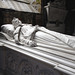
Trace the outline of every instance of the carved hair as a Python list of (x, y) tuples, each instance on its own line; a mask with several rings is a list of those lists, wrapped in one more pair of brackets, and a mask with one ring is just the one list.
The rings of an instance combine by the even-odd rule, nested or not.
[(19, 19), (14, 17), (12, 21), (12, 24), (16, 27), (22, 24), (22, 23)]

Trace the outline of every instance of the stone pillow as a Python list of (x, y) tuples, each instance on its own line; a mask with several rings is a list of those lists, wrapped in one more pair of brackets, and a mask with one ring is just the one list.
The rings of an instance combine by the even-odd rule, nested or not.
[(1, 26), (1, 30), (4, 34), (5, 33), (11, 37), (13, 37), (14, 27), (12, 24), (6, 24)]

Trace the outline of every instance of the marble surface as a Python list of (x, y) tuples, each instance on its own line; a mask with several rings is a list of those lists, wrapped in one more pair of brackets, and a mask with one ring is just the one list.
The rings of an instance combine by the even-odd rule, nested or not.
[[(8, 42), (10, 41), (0, 39), (0, 42), (3, 43), (3, 47), (4, 46), (11, 49), (10, 51), (16, 51), (23, 54), (35, 59), (35, 60), (39, 60), (40, 61), (48, 64), (49, 65), (53, 66), (53, 70), (54, 69), (58, 70), (66, 74), (63, 75), (67, 74), (70, 75), (74, 75), (75, 73), (75, 55), (73, 54), (75, 51), (73, 49), (65, 49), (67, 48), (63, 49), (59, 47), (57, 48), (59, 49), (44, 48), (48, 46), (44, 45), (44, 47), (33, 47), (21, 46), (16, 44), (12, 42)], [(14, 56), (17, 54), (12, 55), (11, 53), (7, 54), (9, 58), (8, 57), (8, 62), (12, 62), (13, 63), (8, 63), (8, 66), (10, 66), (10, 68), (13, 68), (11, 69), (17, 71), (15, 69), (17, 68), (15, 66), (17, 65), (16, 61), (19, 59), (17, 57), (19, 56), (13, 57)], [(29, 73), (32, 73), (31, 68), (32, 68), (30, 65), (26, 67), (28, 68), (27, 72)], [(30, 63), (27, 61), (25, 62), (23, 62), (22, 64), (20, 63), (22, 67), (23, 63), (25, 66), (26, 62)], [(23, 71), (24, 73), (25, 68), (24, 66), (24, 71), (22, 68), (22, 72), (24, 75)], [(73, 51), (73, 53), (69, 52), (68, 54), (68, 51)], [(41, 46), (44, 44), (39, 44)], [(41, 74), (38, 75), (41, 75), (43, 72), (42, 73), (40, 72), (38, 73), (41, 73)], [(30, 72), (28, 72), (29, 69)], [(44, 73), (48, 72), (47, 71), (45, 72)], [(66, 52), (64, 51), (66, 50)], [(60, 73), (59, 75), (61, 75)]]

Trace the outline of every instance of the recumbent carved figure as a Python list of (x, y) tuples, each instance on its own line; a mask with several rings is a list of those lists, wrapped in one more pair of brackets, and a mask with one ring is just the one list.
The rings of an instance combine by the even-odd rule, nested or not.
[[(46, 44), (52, 41), (53, 42), (59, 44), (57, 43), (62, 44), (63, 44), (63, 43), (73, 48), (75, 48), (75, 37), (63, 34), (53, 31), (49, 30), (44, 27), (42, 27), (38, 25), (32, 26), (32, 24), (23, 24), (18, 18), (14, 18), (12, 21), (12, 24), (3, 25), (1, 26), (2, 30), (2, 32), (6, 33), (7, 34), (12, 37), (13, 37), (13, 38), (15, 41), (15, 43), (23, 45), (32, 46), (38, 46), (38, 43), (41, 43)], [(10, 30), (10, 31), (7, 30), (11, 29)], [(10, 40), (9, 38), (8, 40)]]

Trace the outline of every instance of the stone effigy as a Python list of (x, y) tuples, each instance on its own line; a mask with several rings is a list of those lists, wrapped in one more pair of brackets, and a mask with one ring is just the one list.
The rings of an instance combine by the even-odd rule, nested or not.
[(32, 24), (22, 24), (22, 22), (17, 18), (16, 18), (12, 20), (12, 24), (13, 24), (15, 29), (13, 33), (13, 37), (14, 37), (16, 43), (18, 44), (30, 46), (35, 46), (36, 44), (33, 40), (34, 36), (33, 36), (35, 33), (37, 29), (37, 26), (32, 26)]
[[(44, 27), (41, 27), (37, 25), (33, 26), (31, 25), (33, 24), (23, 24), (18, 18), (14, 18), (12, 21), (12, 24), (8, 25), (10, 24), (6, 25), (2, 25), (1, 28), (2, 28), (2, 32), (3, 32), (9, 35), (9, 36), (13, 36), (13, 38), (15, 41), (15, 43), (23, 45), (31, 46), (35, 47), (33, 46), (38, 46), (37, 43), (41, 41), (36, 39), (38, 39), (39, 38), (44, 40), (41, 42), (46, 44), (50, 41), (54, 41), (53, 42), (57, 43), (61, 44), (59, 43), (63, 44), (63, 43), (73, 48), (75, 48), (75, 37), (63, 34), (53, 31), (49, 30)], [(7, 29), (7, 25), (9, 27), (10, 25), (11, 27)], [(44, 42), (45, 39), (46, 42)]]
[[(56, 72), (55, 69), (63, 72), (63, 75), (65, 75), (65, 73), (69, 75), (74, 75), (75, 73), (75, 37), (73, 36), (71, 36), (63, 34), (53, 31), (47, 29), (43, 27), (37, 25), (33, 26), (31, 25), (33, 24), (23, 24), (18, 18), (15, 18), (12, 20), (12, 24), (6, 24), (1, 26), (2, 30), (0, 33), (0, 46), (2, 46), (2, 51), (4, 50), (6, 54), (5, 54), (7, 58), (6, 61), (7, 59), (7, 64), (5, 65), (7, 65), (6, 69), (8, 68), (15, 73), (18, 73), (19, 75), (18, 71), (22, 72), (19, 74), (32, 74), (31, 68), (32, 69), (34, 70), (35, 68), (31, 67), (33, 64), (36, 68), (37, 71), (37, 67), (39, 70), (38, 74), (46, 74), (59, 75), (60, 73), (61, 72)], [(28, 64), (28, 62), (26, 55), (30, 57), (33, 58), (34, 58), (41, 61), (41, 62), (45, 62), (46, 63), (48, 68), (50, 68), (49, 70), (45, 68), (45, 70), (40, 68), (41, 66), (40, 67), (41, 63), (39, 66), (39, 67), (37, 66), (38, 60), (37, 62), (33, 62), (30, 66), (29, 64), (33, 61), (32, 59), (31, 61), (29, 57), (28, 59), (30, 60), (29, 62)], [(25, 55), (25, 57), (20, 57), (23, 55), (18, 56), (18, 53)], [(20, 60), (24, 60), (25, 58), (25, 61), (20, 62)], [(36, 64), (36, 67), (35, 65), (34, 63), (37, 63)], [(3, 34), (3, 38), (2, 36), (1, 34)], [(33, 74), (35, 75), (37, 73)], [(19, 52), (17, 53), (14, 52)]]

